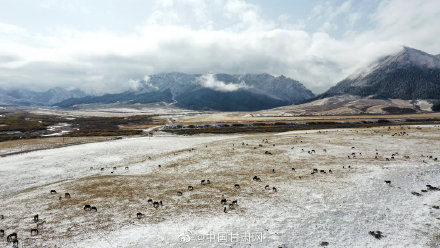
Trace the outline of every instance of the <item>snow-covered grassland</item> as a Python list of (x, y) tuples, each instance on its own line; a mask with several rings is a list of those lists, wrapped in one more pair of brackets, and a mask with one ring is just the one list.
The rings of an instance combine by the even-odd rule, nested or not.
[[(427, 184), (440, 188), (440, 162), (435, 160), (440, 154), (440, 126), (403, 127), (292, 132), (277, 134), (183, 136), (164, 136), (115, 140), (33, 152), (0, 158), (0, 214), (5, 216), (0, 222), (0, 229), (4, 229), (6, 234), (17, 232), (21, 247), (246, 247), (320, 247), (322, 242), (328, 242), (328, 247), (438, 247), (440, 243), (440, 210), (432, 207), (440, 205), (440, 191), (426, 189)], [(221, 203), (222, 195), (230, 202), (237, 199), (236, 209), (224, 213), (224, 207)], [(40, 218), (39, 236), (31, 236), (30, 229), (37, 227), (32, 218), (37, 213)], [(98, 212), (83, 211), (84, 204), (96, 205)], [(151, 198), (155, 201), (162, 201), (163, 205), (156, 209), (147, 200)], [(368, 231), (382, 231), (383, 237), (377, 240)], [(12, 247), (1, 238), (0, 247)], [(144, 213), (143, 219), (136, 219), (137, 212)], [(314, 168), (327, 172), (311, 174)], [(209, 179), (211, 184), (201, 185), (203, 179)], [(66, 191), (72, 195), (70, 199), (63, 198)], [(258, 176), (262, 182), (252, 181), (253, 176)], [(49, 190), (56, 190), (57, 194), (51, 195)], [(391, 180), (391, 185), (386, 184), (384, 180)], [(191, 191), (187, 190), (190, 185), (195, 188)], [(420, 197), (410, 193), (419, 192)]]

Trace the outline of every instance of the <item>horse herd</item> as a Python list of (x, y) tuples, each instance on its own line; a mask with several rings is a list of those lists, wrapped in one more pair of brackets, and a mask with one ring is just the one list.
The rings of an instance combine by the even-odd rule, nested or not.
[[(238, 200), (234, 199), (235, 200), (227, 199), (223, 194), (221, 197), (220, 203), (225, 214), (238, 208)], [(30, 236), (36, 236), (40, 234), (40, 229), (44, 221), (41, 220), (38, 214), (33, 216), (32, 222), (36, 224), (35, 228), (30, 229)], [(6, 236), (6, 240), (8, 243), (12, 243), (13, 247), (18, 247), (19, 240), (16, 231)], [(162, 200), (158, 200), (148, 199), (147, 202), (155, 209), (165, 206)], [(325, 170), (321, 169), (313, 168), (310, 173), (311, 175), (318, 174), (332, 174), (334, 169), (329, 169)], [(84, 211), (89, 212), (97, 212), (98, 208), (87, 203), (83, 208)], [(370, 231), (369, 234), (377, 239), (380, 239), (384, 237), (383, 233), (380, 231)], [(277, 187), (266, 184), (263, 189), (274, 193), (278, 192)], [(352, 152), (346, 157), (349, 159), (355, 159), (359, 156), (363, 156), (361, 152)], [(421, 192), (434, 191), (440, 191), (440, 188), (430, 185), (426, 185), (427, 189)], [(204, 186), (212, 184), (211, 183), (210, 179), (200, 179), (200, 185)], [(386, 161), (395, 160), (399, 154), (397, 152), (386, 158)], [(258, 183), (264, 182), (259, 176), (255, 175), (251, 180)], [(145, 217), (145, 213), (139, 212), (135, 214), (137, 219), (141, 219)], [(434, 161), (438, 161), (438, 159), (430, 155), (431, 156), (422, 155), (423, 158), (431, 159)], [(316, 154), (316, 149), (311, 149), (306, 152), (311, 155)], [(65, 192), (63, 197), (66, 199), (70, 199), (71, 197), (70, 193)], [(194, 186), (190, 185), (186, 187), (188, 191), (194, 191)], [(5, 237), (5, 230), (0, 230), (0, 238)], [(273, 155), (272, 151), (267, 150), (263, 153), (266, 155)], [(50, 195), (58, 195), (57, 190), (51, 190)], [(237, 183), (233, 186), (236, 190), (241, 188), (240, 184)], [(398, 133), (396, 133), (392, 136), (401, 135), (409, 135), (405, 132)], [(183, 196), (183, 191), (177, 191), (177, 196)], [(391, 180), (385, 180), (385, 184), (386, 184), (391, 186)], [(374, 159), (379, 159), (379, 154), (376, 149), (376, 153)], [(410, 192), (414, 195), (421, 196), (421, 194), (417, 192)], [(323, 242), (321, 246), (327, 246), (328, 242)], [(408, 156), (401, 156), (407, 160), (411, 158)], [(269, 143), (268, 139), (264, 139), (263, 143)], [(6, 218), (2, 215), (0, 215), (0, 220)], [(243, 142), (242, 142), (243, 147), (249, 145)], [(291, 171), (296, 172), (296, 168), (291, 168)], [(323, 153), (327, 153), (327, 149), (323, 149)], [(439, 209), (439, 206), (433, 206), (433, 208)], [(112, 173), (117, 169), (114, 166)], [(263, 145), (259, 143), (259, 147), (263, 147)], [(195, 151), (192, 147), (189, 151)], [(272, 173), (275, 173), (275, 169), (272, 169)], [(62, 200), (61, 195), (58, 200)], [(350, 149), (355, 150), (354, 146)], [(128, 165), (125, 170), (129, 169)], [(103, 171), (104, 167), (99, 170)], [(351, 169), (350, 165), (347, 169)], [(300, 175), (298, 179), (302, 179)], [(305, 151), (303, 148), (301, 151)], [(345, 166), (341, 167), (345, 169)], [(93, 167), (90, 168), (92, 171)]]

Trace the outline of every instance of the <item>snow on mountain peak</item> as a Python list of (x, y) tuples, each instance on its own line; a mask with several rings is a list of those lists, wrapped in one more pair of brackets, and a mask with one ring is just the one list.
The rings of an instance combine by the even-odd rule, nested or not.
[(401, 65), (405, 65), (409, 64), (416, 65), (422, 67), (426, 67), (432, 69), (436, 68), (440, 68), (440, 61), (439, 57), (435, 56), (419, 50), (412, 48), (408, 47), (404, 47), (402, 51), (393, 56), (387, 57), (389, 58), (384, 61), (391, 62), (396, 62)]

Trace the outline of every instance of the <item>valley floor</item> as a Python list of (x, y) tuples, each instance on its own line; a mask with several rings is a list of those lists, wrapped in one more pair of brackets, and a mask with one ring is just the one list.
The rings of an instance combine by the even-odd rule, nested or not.
[[(440, 187), (440, 162), (434, 158), (440, 157), (440, 126), (400, 126), (359, 129), (345, 129), (302, 131), (273, 134), (166, 136), (130, 138), (37, 151), (0, 158), (0, 216), (0, 229), (4, 229), (6, 234), (17, 232), (21, 247), (272, 247), (319, 247), (328, 243), (328, 247), (438, 247), (440, 243), (440, 209), (440, 191), (425, 186)], [(222, 195), (230, 202), (236, 199), (238, 204), (234, 210), (221, 204)], [(35, 214), (39, 215), (39, 235), (31, 236), (30, 230), (38, 225), (32, 219)], [(150, 198), (164, 203), (156, 209), (148, 202)], [(97, 212), (83, 211), (86, 203), (97, 207)], [(369, 231), (382, 231), (383, 237), (377, 240)], [(0, 247), (13, 246), (1, 238)], [(261, 177), (261, 183), (251, 179), (255, 176)], [(209, 180), (211, 184), (201, 185), (201, 180)], [(144, 213), (141, 219), (135, 218), (138, 212)], [(66, 192), (70, 193), (71, 199), (64, 198)], [(315, 167), (319, 173), (310, 174)], [(50, 194), (50, 190), (56, 190), (57, 194)]]

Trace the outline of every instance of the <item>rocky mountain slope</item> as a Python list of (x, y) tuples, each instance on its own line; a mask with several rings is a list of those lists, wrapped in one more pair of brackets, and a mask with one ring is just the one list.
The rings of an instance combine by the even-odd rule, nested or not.
[(151, 75), (145, 80), (139, 82), (136, 89), (117, 94), (108, 94), (100, 96), (89, 96), (75, 99), (68, 99), (55, 105), (62, 107), (69, 107), (81, 104), (95, 104), (120, 102), (135, 103), (148, 103), (161, 102), (172, 103), (176, 106), (189, 109), (202, 110), (241, 111), (251, 111), (271, 108), (298, 103), (314, 97), (314, 94), (297, 81), (283, 76), (275, 77), (268, 74), (248, 74), (244, 75), (212, 74), (203, 75), (199, 74), (170, 73)]
[(375, 62), (371, 67), (356, 75), (351, 76), (343, 80), (323, 94), (318, 97), (323, 98), (338, 95), (347, 94), (379, 99), (386, 99), (390, 98), (395, 99), (413, 100), (420, 99), (440, 99), (440, 60), (439, 56), (435, 56), (412, 48), (404, 47), (399, 53), (382, 58)]

